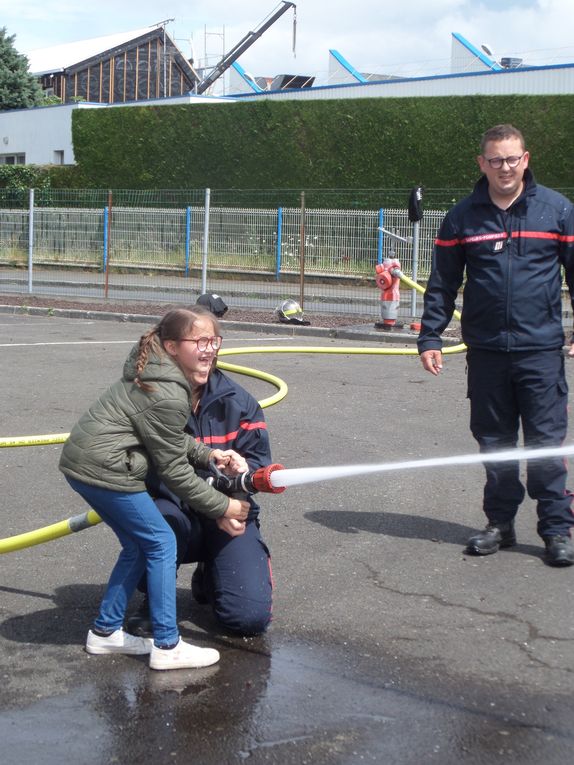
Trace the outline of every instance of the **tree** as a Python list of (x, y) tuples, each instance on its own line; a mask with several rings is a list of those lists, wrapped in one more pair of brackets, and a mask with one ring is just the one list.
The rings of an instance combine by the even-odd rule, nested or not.
[(16, 50), (14, 46), (15, 35), (7, 36), (6, 27), (1, 27), (0, 32), (0, 110), (27, 108), (42, 105), (43, 97), (41, 86), (33, 75), (28, 71), (29, 65), (27, 57)]

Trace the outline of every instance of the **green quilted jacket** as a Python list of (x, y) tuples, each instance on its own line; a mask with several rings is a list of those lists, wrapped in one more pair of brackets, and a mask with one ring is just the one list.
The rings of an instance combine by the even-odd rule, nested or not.
[(137, 349), (135, 345), (126, 361), (122, 379), (113, 384), (88, 410), (75, 425), (63, 447), (59, 467), (66, 476), (88, 484), (120, 492), (139, 492), (147, 490), (144, 482), (151, 462), (160, 478), (172, 492), (199, 512), (214, 518), (222, 516), (228, 507), (228, 498), (208, 484), (195, 473), (193, 467), (207, 468), (212, 449), (190, 437), (183, 431), (191, 412), (191, 388), (183, 373), (167, 354), (150, 357), (140, 379), (153, 385), (153, 392), (144, 392), (135, 383)]

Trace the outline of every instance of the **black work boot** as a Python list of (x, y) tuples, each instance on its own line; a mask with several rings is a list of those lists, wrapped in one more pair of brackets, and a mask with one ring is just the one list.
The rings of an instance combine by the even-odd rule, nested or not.
[(126, 630), (131, 634), (140, 637), (148, 637), (153, 635), (149, 606), (149, 602), (147, 596), (145, 596), (137, 611), (127, 619)]
[(550, 566), (559, 567), (564, 567), (574, 565), (574, 544), (569, 536), (555, 535), (543, 537), (546, 548), (546, 561)]
[(485, 529), (469, 538), (466, 549), (467, 553), (475, 555), (487, 555), (495, 553), (501, 548), (506, 548), (516, 545), (516, 539), (513, 522), (506, 523), (489, 523)]

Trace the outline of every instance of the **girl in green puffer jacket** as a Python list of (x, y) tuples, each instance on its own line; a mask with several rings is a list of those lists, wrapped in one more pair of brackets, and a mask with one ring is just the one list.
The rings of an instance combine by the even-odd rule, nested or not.
[[(200, 305), (190, 309), (177, 309), (168, 312), (158, 324), (142, 336), (125, 363), (122, 378), (111, 386), (77, 422), (63, 448), (59, 466), (70, 484), (115, 532), (122, 546), (93, 627), (88, 634), (85, 651), (92, 654), (150, 654), (150, 668), (159, 669), (206, 666), (219, 660), (219, 653), (213, 649), (193, 646), (180, 640), (176, 617), (176, 538), (145, 487), (145, 479), (150, 463), (164, 484), (186, 503), (211, 518), (222, 517), (242, 521), (247, 517), (249, 503), (226, 497), (196, 475), (193, 466), (204, 468), (213, 460), (219, 468), (233, 475), (247, 470), (247, 462), (233, 450), (212, 449), (186, 435), (184, 429), (194, 405), (192, 389), (206, 381), (221, 343), (217, 319)], [(129, 600), (144, 570), (147, 575), (150, 608), (154, 634), (153, 640), (131, 636), (122, 629)]]

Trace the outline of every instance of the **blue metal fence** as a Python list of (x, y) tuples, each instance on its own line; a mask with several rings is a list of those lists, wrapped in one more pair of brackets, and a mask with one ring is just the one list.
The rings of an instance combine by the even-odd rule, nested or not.
[[(204, 287), (223, 291), (238, 304), (257, 303), (259, 307), (272, 307), (280, 299), (293, 296), (312, 305), (315, 311), (378, 314), (378, 292), (374, 284), (374, 269), (386, 257), (398, 257), (405, 273), (410, 274), (413, 268), (412, 227), (405, 209), (348, 210), (306, 209), (279, 207), (272, 209), (199, 205), (157, 207), (145, 206), (58, 207), (45, 205), (26, 209), (0, 209), (0, 291), (52, 292), (87, 297), (104, 293), (103, 297), (187, 301)], [(434, 237), (444, 211), (426, 211), (419, 230), (418, 278), (424, 281), (429, 274)]]

